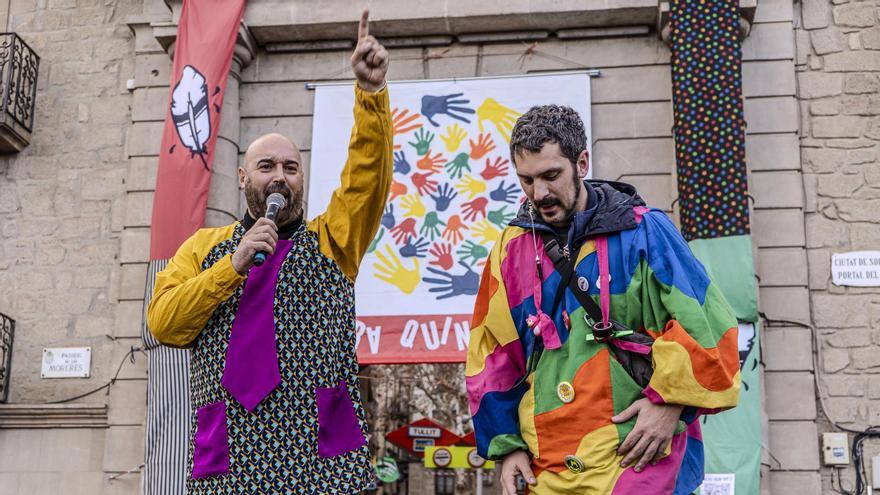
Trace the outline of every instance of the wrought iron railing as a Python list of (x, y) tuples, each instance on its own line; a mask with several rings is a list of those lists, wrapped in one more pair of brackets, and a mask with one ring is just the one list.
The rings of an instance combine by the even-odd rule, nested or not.
[(28, 132), (32, 132), (33, 127), (37, 79), (40, 59), (34, 50), (15, 33), (0, 33), (0, 98), (0, 109)]
[(4, 314), (0, 313), (0, 403), (6, 402), (8, 396), (10, 376), (11, 358), (15, 326), (15, 321)]

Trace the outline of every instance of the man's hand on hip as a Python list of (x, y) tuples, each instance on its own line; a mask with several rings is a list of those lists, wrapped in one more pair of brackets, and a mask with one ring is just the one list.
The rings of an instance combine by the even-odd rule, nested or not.
[(533, 485), (537, 483), (530, 467), (530, 458), (528, 453), (522, 450), (517, 450), (504, 457), (501, 467), (501, 484), (503, 489), (504, 495), (517, 495), (515, 478), (517, 474), (521, 474), (528, 484)]
[(273, 254), (278, 240), (277, 228), (274, 222), (264, 217), (256, 221), (254, 225), (244, 234), (236, 250), (231, 259), (232, 265), (238, 274), (243, 275), (248, 272), (254, 263), (254, 257), (257, 252), (265, 252), (267, 256)]
[(369, 35), (369, 11), (365, 9), (360, 20), (357, 45), (351, 57), (351, 65), (360, 87), (364, 90), (371, 92), (379, 91), (385, 84), (385, 78), (389, 65), (388, 52), (373, 36)]
[(624, 468), (636, 462), (634, 470), (639, 473), (649, 462), (655, 463), (661, 459), (666, 449), (669, 445), (678, 425), (683, 406), (677, 405), (660, 405), (652, 403), (649, 399), (644, 398), (634, 402), (631, 406), (612, 418), (613, 423), (622, 423), (630, 420), (633, 416), (637, 416), (636, 425), (618, 449), (618, 455), (625, 456), (621, 464)]

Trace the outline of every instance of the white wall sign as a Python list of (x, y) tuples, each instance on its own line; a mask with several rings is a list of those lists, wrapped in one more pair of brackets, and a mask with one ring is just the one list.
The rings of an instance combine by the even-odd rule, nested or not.
[(706, 473), (705, 476), (704, 481), (700, 489), (700, 495), (735, 495), (735, 474), (732, 473), (728, 474)]
[(408, 430), (408, 435), (411, 437), (438, 438), (442, 437), (442, 433), (440, 428), (428, 427), (410, 426)]
[(42, 357), (41, 378), (86, 378), (90, 376), (91, 347), (83, 347), (81, 348), (44, 348)]
[(880, 287), (880, 251), (858, 251), (846, 253), (836, 253), (832, 255), (831, 266), (833, 284), (840, 286), (873, 287)]

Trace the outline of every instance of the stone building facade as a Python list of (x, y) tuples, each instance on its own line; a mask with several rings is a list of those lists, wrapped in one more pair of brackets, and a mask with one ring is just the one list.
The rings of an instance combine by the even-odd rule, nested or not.
[[(0, 18), (42, 56), (33, 142), (22, 152), (0, 158), (0, 311), (17, 320), (9, 403), (0, 405), (0, 494), (34, 493), (139, 494), (145, 417), (146, 367), (140, 341), (152, 202), (179, 3), (175, 0), (10, 0)], [(760, 309), (769, 318), (762, 330), (766, 426), (763, 493), (804, 495), (829, 492), (832, 472), (820, 464), (820, 434), (838, 425), (857, 430), (880, 422), (880, 289), (839, 288), (830, 282), (831, 253), (880, 249), (880, 0), (742, 0), (745, 28), (743, 76), (753, 225)], [(664, 7), (655, 0), (556, 2), (467, 1), (399, 2), (372, 2), (373, 33), (387, 43), (392, 56), (391, 80), (464, 77), (594, 68), (603, 74), (592, 81), (594, 177), (632, 182), (650, 203), (673, 213), (676, 188), (672, 132), (670, 51), (661, 38)], [(224, 102), (206, 224), (229, 224), (242, 210), (234, 172), (248, 143), (263, 132), (280, 131), (301, 145), (308, 164), (314, 96), (304, 83), (351, 79), (348, 60), (361, 3), (349, 1), (251, 0), (247, 7)], [(90, 379), (48, 380), (39, 378), (43, 347), (91, 346), (93, 357)], [(48, 403), (75, 397), (109, 383), (97, 393), (63, 404)], [(880, 444), (867, 442), (869, 458)], [(851, 484), (852, 468), (841, 473)]]

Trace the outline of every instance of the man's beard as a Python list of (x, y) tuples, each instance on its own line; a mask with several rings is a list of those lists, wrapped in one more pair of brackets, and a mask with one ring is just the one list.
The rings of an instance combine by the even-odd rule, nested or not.
[(570, 205), (563, 205), (561, 200), (556, 197), (550, 197), (534, 202), (535, 207), (543, 220), (547, 223), (553, 223), (551, 219), (547, 218), (539, 209), (543, 207), (560, 206), (562, 210), (562, 217), (558, 220), (555, 223), (567, 222), (573, 215), (578, 204), (579, 197), (581, 193), (581, 188), (580, 179), (576, 174), (573, 182), (574, 192), (573, 198)]
[(256, 220), (266, 215), (266, 199), (273, 193), (278, 193), (283, 195), (286, 201), (285, 207), (279, 210), (274, 223), (279, 227), (285, 226), (301, 220), (303, 212), (302, 207), (302, 191), (294, 191), (285, 184), (279, 183), (273, 183), (269, 185), (265, 191), (259, 191), (253, 187), (250, 179), (246, 179), (244, 191), (247, 204), (249, 210)]

